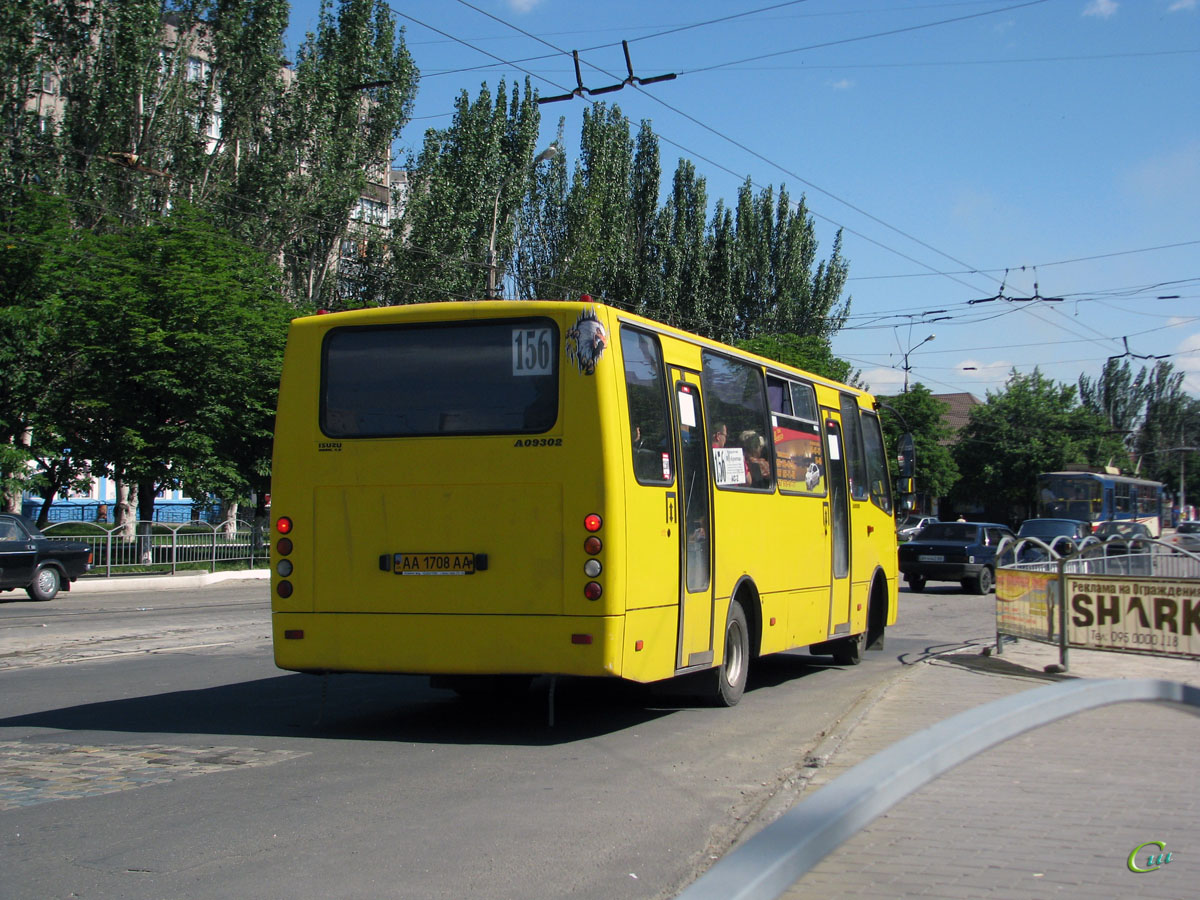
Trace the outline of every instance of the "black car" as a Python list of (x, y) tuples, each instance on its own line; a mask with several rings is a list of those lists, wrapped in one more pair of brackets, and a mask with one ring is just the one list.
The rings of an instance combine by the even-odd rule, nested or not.
[(92, 548), (84, 542), (52, 540), (44, 535), (28, 518), (17, 514), (0, 513), (0, 591), (23, 588), (33, 600), (50, 601), (62, 590), (69, 591), (72, 582), (92, 568)]
[(1090, 523), (1082, 520), (1058, 518), (1034, 518), (1023, 521), (1017, 533), (1017, 538), (1032, 537), (1038, 539), (1062, 555), (1068, 555), (1076, 551), (1085, 538), (1092, 536), (1092, 527)]
[(959, 522), (934, 522), (926, 526), (916, 538), (899, 546), (899, 567), (912, 591), (922, 591), (927, 581), (961, 581), (964, 591), (987, 594), (994, 584), (996, 546), (1006, 537), (1014, 538), (1012, 531), (1004, 525), (993, 523)]

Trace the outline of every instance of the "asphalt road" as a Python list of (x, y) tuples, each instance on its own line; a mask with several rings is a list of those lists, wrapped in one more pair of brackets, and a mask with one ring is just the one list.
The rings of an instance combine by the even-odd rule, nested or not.
[(838, 728), (884, 684), (921, 656), (993, 637), (993, 598), (959, 595), (956, 586), (931, 586), (924, 594), (901, 593), (901, 622), (888, 633), (886, 650), (847, 670), (801, 652), (758, 660), (742, 703), (733, 709), (706, 709), (681, 693), (607, 682), (557, 681), (551, 722), (549, 681), (542, 678), (525, 698), (510, 704), (472, 704), (429, 686), (426, 679), (400, 676), (337, 676), (325, 679), (277, 671), (271, 659), (265, 582), (238, 582), (189, 592), (70, 594), (43, 605), (6, 593), (0, 616), (0, 898), (91, 897), (202, 898), (653, 898), (673, 896), (739, 837), (788, 807)]

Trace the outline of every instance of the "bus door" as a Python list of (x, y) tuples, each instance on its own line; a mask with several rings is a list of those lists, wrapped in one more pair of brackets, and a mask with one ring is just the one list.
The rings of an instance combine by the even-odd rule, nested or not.
[(827, 407), (824, 411), (826, 437), (828, 448), (828, 491), (824, 506), (825, 534), (831, 545), (830, 610), (828, 635), (848, 634), (851, 615), (849, 501), (847, 479), (846, 450), (843, 440), (839, 414)]
[(678, 477), (680, 537), (680, 605), (676, 668), (681, 669), (713, 662), (713, 629), (714, 609), (711, 581), (712, 561), (711, 482), (708, 466), (710, 442), (704, 424), (699, 374), (671, 367), (671, 378), (674, 388), (676, 435), (678, 443)]

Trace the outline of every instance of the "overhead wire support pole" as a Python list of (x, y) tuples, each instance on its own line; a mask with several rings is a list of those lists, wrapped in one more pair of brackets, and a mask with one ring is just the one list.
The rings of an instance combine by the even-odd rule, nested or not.
[(576, 76), (577, 86), (571, 93), (537, 99), (538, 104), (557, 102), (568, 100), (586, 95), (590, 97), (618, 91), (629, 85), (642, 86), (672, 80), (678, 77), (674, 72), (648, 78), (641, 78), (634, 75), (629, 49), (627, 41), (622, 40), (623, 47), (627, 68), (627, 77), (619, 83), (599, 88), (590, 89), (583, 86), (580, 65), (578, 50), (572, 50)]

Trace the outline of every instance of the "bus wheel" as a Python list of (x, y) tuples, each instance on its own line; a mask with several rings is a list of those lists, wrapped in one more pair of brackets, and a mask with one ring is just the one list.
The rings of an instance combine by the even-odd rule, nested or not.
[(725, 648), (723, 662), (721, 666), (711, 671), (710, 676), (714, 682), (710, 695), (716, 706), (732, 707), (740, 701), (746, 685), (749, 661), (749, 634), (746, 616), (740, 604), (735, 600), (731, 604), (725, 632)]
[(864, 633), (835, 641), (831, 649), (835, 664), (843, 666), (854, 666), (860, 664), (862, 660), (862, 652), (865, 646), (867, 634)]

